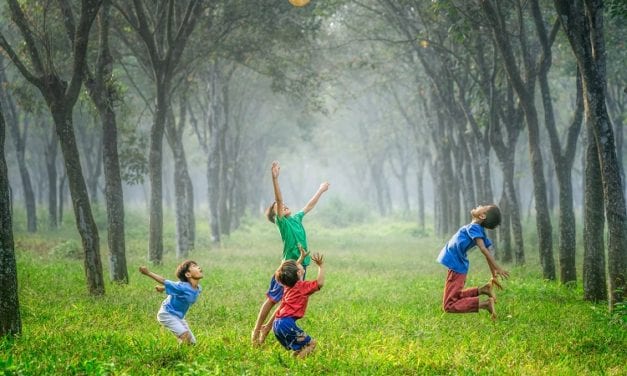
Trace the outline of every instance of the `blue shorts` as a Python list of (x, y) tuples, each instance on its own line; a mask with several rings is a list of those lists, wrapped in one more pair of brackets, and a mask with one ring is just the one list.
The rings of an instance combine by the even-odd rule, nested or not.
[[(274, 274), (271, 279), (270, 284), (268, 290), (266, 294), (266, 297), (275, 303), (277, 303), (281, 301), (283, 295), (284, 287), (275, 279)], [(305, 273), (303, 277), (303, 280), (306, 276), (306, 267), (304, 267), (305, 271)]]
[(296, 325), (296, 320), (291, 317), (286, 317), (284, 318), (279, 318), (274, 320), (273, 325), (273, 331), (275, 336), (282, 346), (289, 350), (299, 351), (300, 350), (311, 341), (311, 337)]

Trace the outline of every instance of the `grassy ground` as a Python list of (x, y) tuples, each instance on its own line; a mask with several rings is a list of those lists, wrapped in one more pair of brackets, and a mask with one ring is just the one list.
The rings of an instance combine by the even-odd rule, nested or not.
[[(186, 316), (197, 338), (197, 347), (178, 347), (175, 338), (158, 325), (155, 315), (164, 296), (153, 291), (154, 282), (136, 271), (146, 260), (147, 237), (145, 229), (130, 228), (127, 241), (130, 285), (108, 284), (105, 297), (88, 297), (81, 260), (69, 258), (73, 244), (63, 237), (76, 238), (72, 227), (63, 235), (36, 235), (16, 234), (23, 335), (15, 340), (0, 340), (0, 374), (119, 375), (264, 375), (268, 374), (423, 375), (451, 374), (458, 375), (627, 375), (627, 329), (624, 316), (608, 314), (605, 304), (595, 305), (582, 300), (581, 288), (569, 289), (542, 280), (532, 251), (528, 250), (528, 267), (508, 267), (512, 276), (505, 284), (506, 290), (499, 293), (497, 306), (498, 320), (493, 323), (486, 312), (462, 315), (444, 314), (440, 309), (445, 270), (434, 261), (443, 240), (432, 237), (418, 237), (412, 223), (394, 222), (332, 230), (312, 221), (307, 223), (310, 249), (326, 254), (327, 277), (324, 289), (311, 297), (307, 314), (298, 324), (319, 342), (316, 351), (306, 360), (293, 359), (271, 336), (260, 350), (250, 347), (249, 337), (270, 276), (279, 263), (281, 250), (278, 232), (268, 223), (249, 223), (226, 240), (221, 248), (210, 247), (206, 228), (199, 228), (198, 245), (191, 257), (204, 267), (203, 294)], [(483, 284), (490, 275), (479, 251), (472, 252), (468, 285)], [(173, 280), (177, 261), (169, 250), (162, 265), (151, 269)], [(173, 236), (166, 235), (166, 248), (173, 248)], [(307, 279), (315, 278), (316, 268), (312, 264)], [(104, 248), (104, 266), (108, 265)]]

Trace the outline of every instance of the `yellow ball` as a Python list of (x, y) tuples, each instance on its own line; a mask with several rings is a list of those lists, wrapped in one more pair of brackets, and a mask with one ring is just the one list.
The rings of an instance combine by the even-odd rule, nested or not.
[(308, 4), (310, 0), (288, 0), (290, 3), (291, 4), (296, 7), (302, 7)]

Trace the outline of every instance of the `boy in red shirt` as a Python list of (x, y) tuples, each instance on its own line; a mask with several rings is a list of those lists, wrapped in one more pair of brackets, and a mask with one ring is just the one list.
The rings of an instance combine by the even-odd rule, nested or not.
[(282, 263), (275, 273), (275, 277), (278, 282), (285, 287), (281, 303), (276, 312), (273, 324), (273, 331), (277, 339), (286, 349), (294, 351), (293, 355), (299, 358), (303, 358), (313, 351), (317, 342), (296, 325), (296, 321), (304, 316), (307, 306), (308, 300), (310, 295), (320, 290), (324, 283), (324, 279), (323, 256), (316, 252), (310, 259), (318, 266), (318, 272), (317, 279), (312, 281), (303, 281), (305, 271), (303, 267), (299, 262), (292, 260), (287, 260)]

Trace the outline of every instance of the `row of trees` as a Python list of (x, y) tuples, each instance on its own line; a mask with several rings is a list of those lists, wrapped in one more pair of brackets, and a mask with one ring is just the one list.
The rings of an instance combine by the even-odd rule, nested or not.
[[(390, 1), (386, 0), (313, 2), (305, 8), (292, 8), (286, 1), (174, 1), (63, 0), (56, 3), (7, 1), (0, 30), (0, 109), (11, 132), (26, 209), (28, 231), (37, 231), (35, 197), (42, 192), (31, 183), (26, 157), (33, 144), (44, 150), (50, 227), (60, 218), (65, 181), (69, 187), (76, 225), (83, 244), (87, 286), (93, 296), (105, 293), (98, 229), (91, 213), (102, 174), (107, 218), (110, 280), (128, 283), (125, 249), (123, 184), (149, 179), (149, 260), (159, 264), (163, 256), (164, 141), (172, 156), (177, 238), (176, 255), (183, 258), (195, 245), (196, 202), (189, 165), (190, 152), (205, 164), (211, 233), (215, 243), (237, 226), (242, 213), (259, 208), (258, 187), (269, 151), (297, 137), (295, 122), (324, 153), (346, 163), (342, 172), (360, 182), (367, 176), (373, 184), (354, 184), (358, 196), (372, 199), (381, 215), (389, 214), (392, 191), (390, 181), (398, 181), (404, 208), (409, 211), (411, 197), (417, 202), (418, 226), (425, 227), (425, 178), (430, 175), (434, 190), (433, 210), (437, 235), (452, 233), (475, 203), (498, 201), (505, 217), (499, 233), (499, 257), (506, 262), (525, 263), (519, 183), (520, 170), (527, 165), (531, 171), (540, 258), (544, 278), (568, 284), (576, 282), (575, 243), (572, 172), (579, 145), (585, 160), (584, 263), (583, 267), (585, 299), (622, 302), (626, 273), (625, 206), (620, 164), (625, 98), (620, 82), (625, 73), (613, 49), (605, 50), (604, 29), (624, 30), (624, 9), (612, 7), (616, 15), (605, 25), (603, 4), (594, 0), (546, 3), (538, 1)], [(4, 333), (19, 333), (16, 272), (10, 219), (2, 225), (0, 281), (8, 287), (0, 301)], [(554, 259), (548, 177), (556, 177), (559, 197), (558, 264)], [(5, 169), (0, 169), (0, 210), (11, 212), (11, 202)], [(300, 102), (273, 103), (267, 98), (269, 89), (295, 96)], [(58, 174), (56, 145), (60, 145), (65, 174)], [(528, 157), (520, 157), (518, 143), (526, 136)], [(607, 261), (603, 234), (606, 218), (609, 237)], [(54, 134), (28, 124), (46, 125), (54, 122)], [(325, 128), (322, 123), (334, 118), (343, 124)], [(607, 88), (605, 72), (619, 78)], [(605, 104), (610, 106), (617, 131), (613, 130)], [(542, 153), (543, 144), (550, 150), (550, 164)], [(491, 171), (495, 155), (501, 171)], [(554, 92), (562, 84), (566, 97)], [(26, 137), (39, 132), (39, 142)]]

